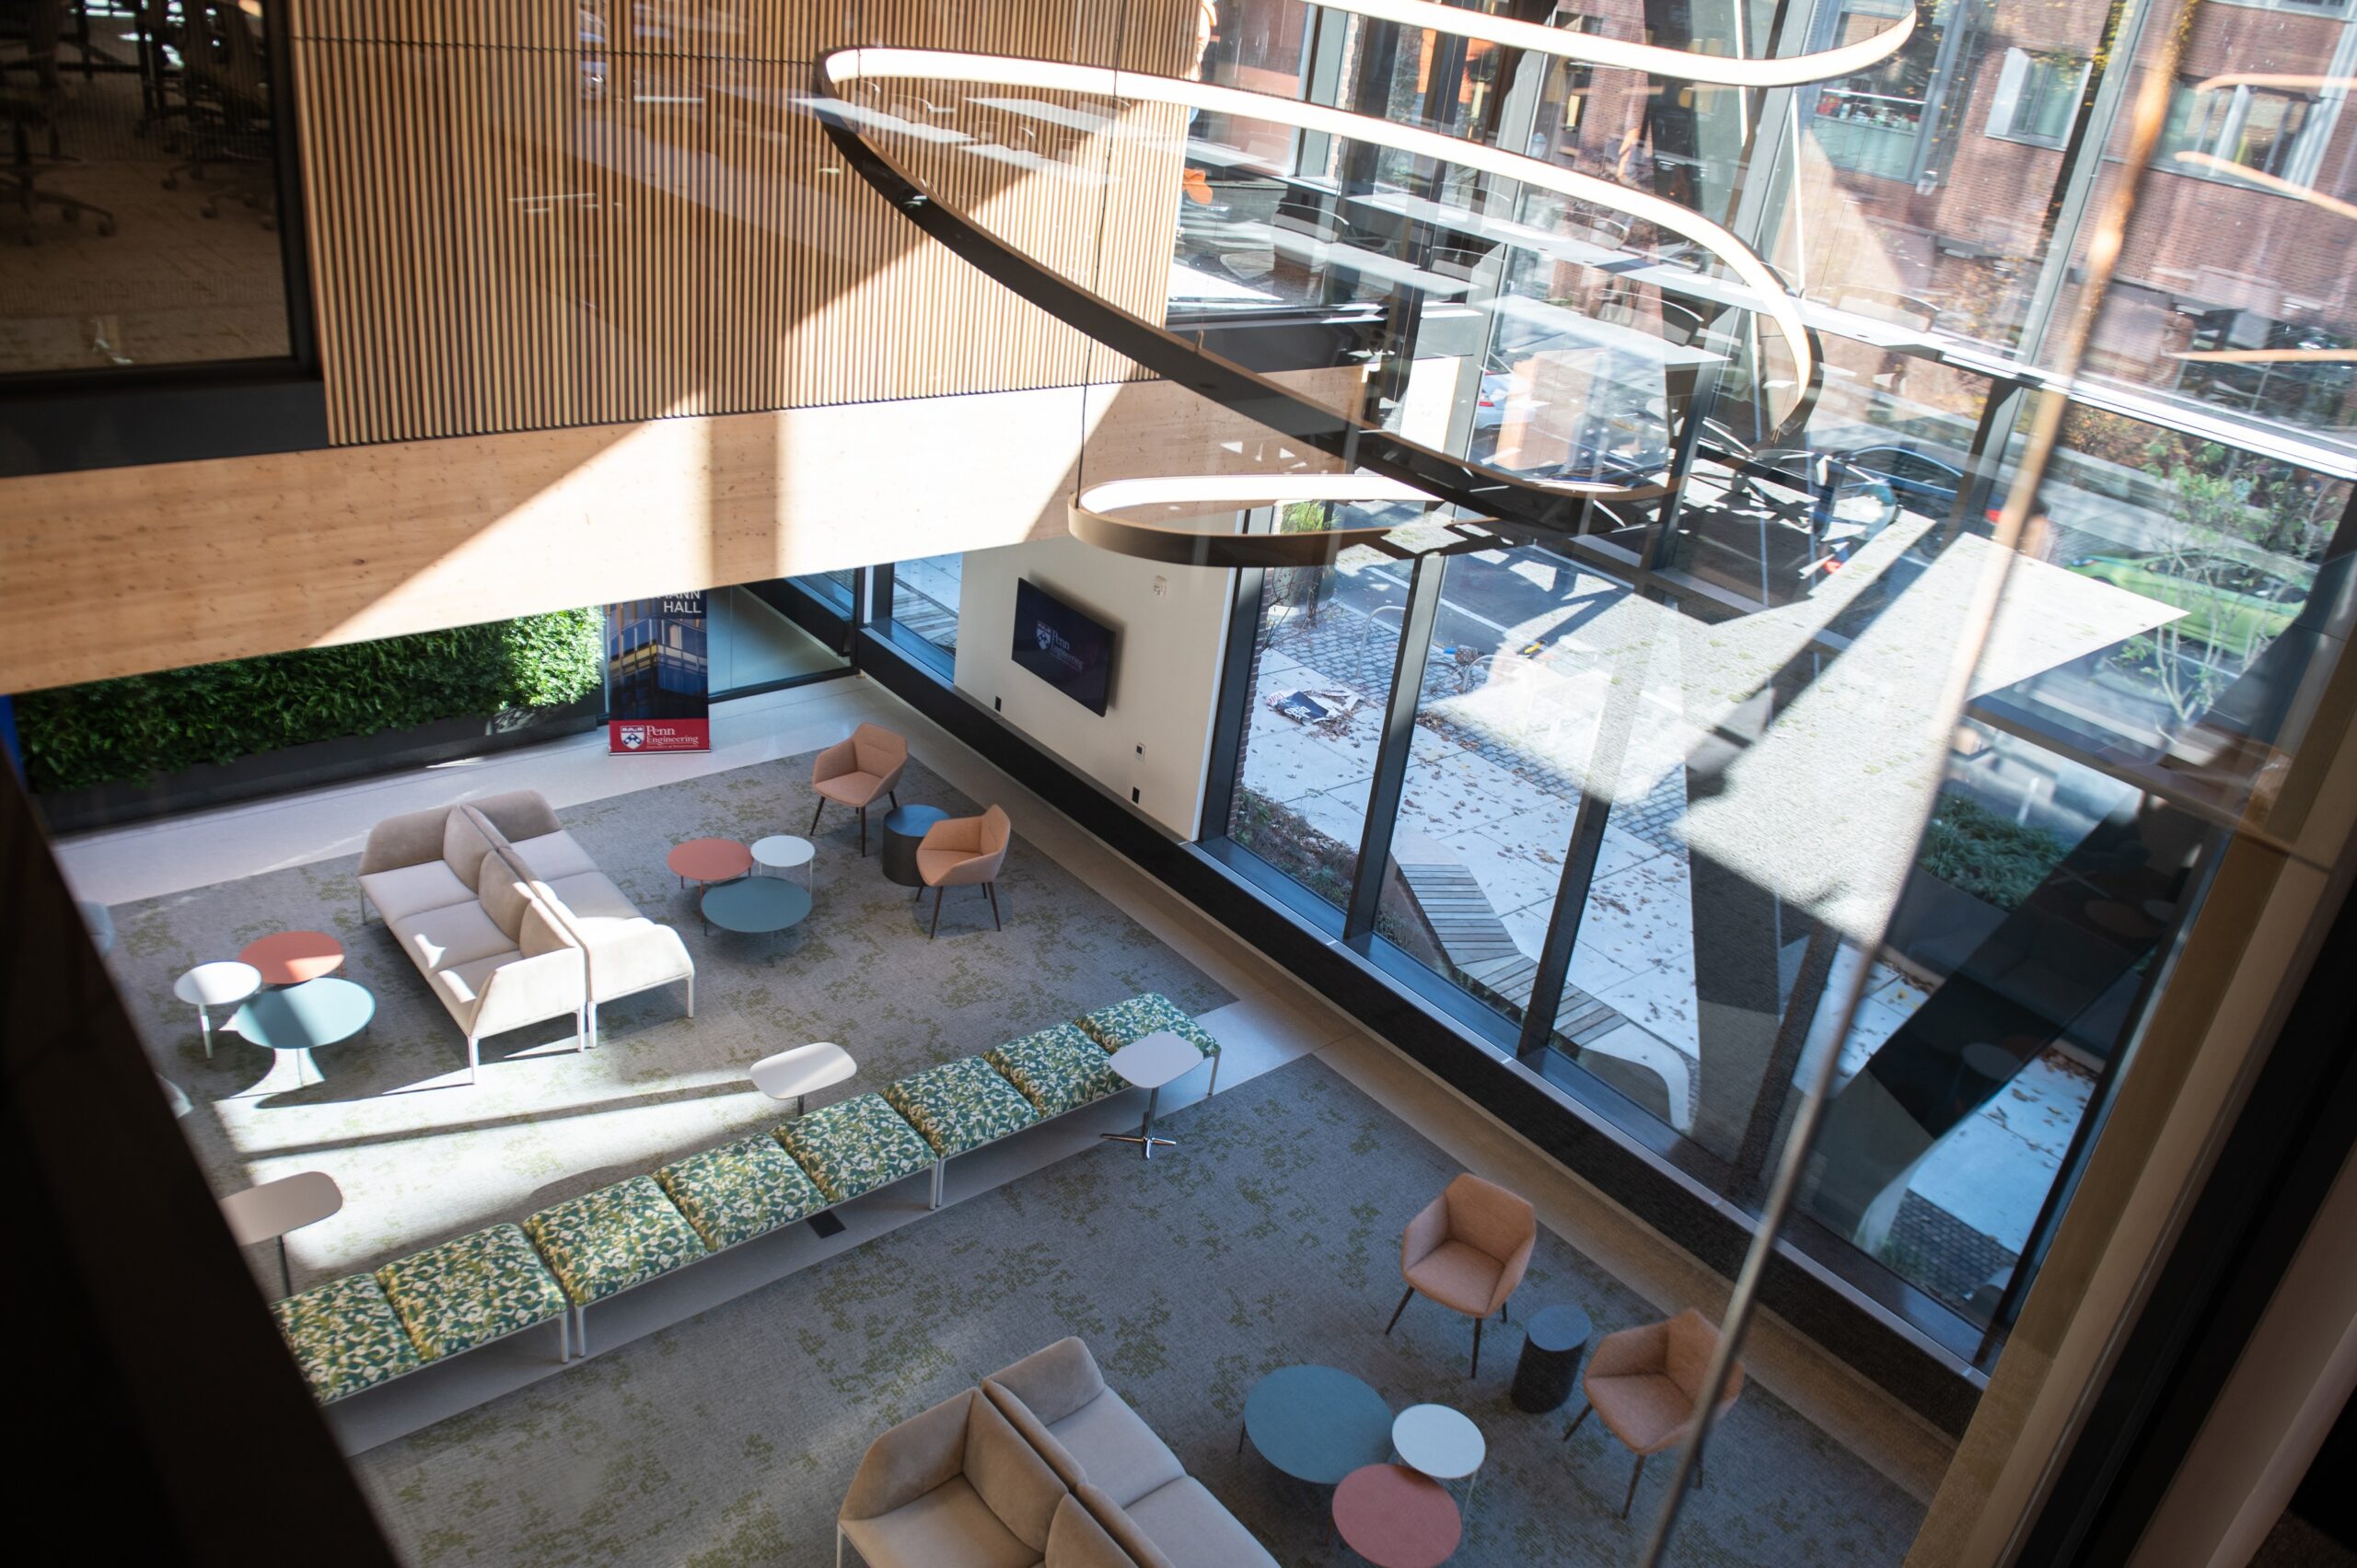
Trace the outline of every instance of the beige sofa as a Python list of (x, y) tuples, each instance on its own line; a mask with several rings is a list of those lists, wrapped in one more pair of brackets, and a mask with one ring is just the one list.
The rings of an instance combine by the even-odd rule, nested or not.
[(1085, 1343), (1067, 1337), (880, 1435), (865, 1455), (838, 1516), (838, 1568), (849, 1546), (868, 1568), (1276, 1568), (1275, 1561), (1104, 1380)]
[(693, 965), (677, 932), (644, 917), (561, 825), (543, 796), (519, 791), (388, 819), (371, 830), (358, 868), (364, 912), (374, 906), (468, 1038), (470, 1083), (476, 1074), (482, 1038), (573, 1012), (585, 1046), (597, 1043), (597, 1005), (677, 981), (687, 983), (686, 1009), (692, 1017)]

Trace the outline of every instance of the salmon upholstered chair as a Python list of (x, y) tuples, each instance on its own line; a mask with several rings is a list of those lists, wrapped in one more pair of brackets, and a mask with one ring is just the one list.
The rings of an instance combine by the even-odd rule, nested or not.
[[(1590, 1412), (1637, 1456), (1620, 1517), (1627, 1518), (1645, 1458), (1688, 1442), (1694, 1433), (1697, 1399), (1720, 1341), (1716, 1328), (1699, 1310), (1689, 1307), (1668, 1320), (1617, 1331), (1597, 1342), (1582, 1381), (1587, 1405), (1565, 1430), (1566, 1442)], [(1738, 1397), (1745, 1378), (1741, 1362), (1732, 1363), (1715, 1411), (1722, 1416)]]
[(830, 801), (854, 808), (858, 814), (861, 854), (866, 854), (866, 809), (878, 796), (888, 797), (897, 807), (896, 786), (908, 762), (908, 744), (903, 738), (878, 726), (863, 722), (850, 738), (819, 752), (814, 763), (811, 783), (820, 798), (809, 830), (814, 835), (825, 804)]
[(1004, 930), (993, 887), (1011, 843), (1011, 821), (1004, 809), (993, 804), (980, 817), (946, 819), (932, 825), (917, 850), (916, 862), (922, 883), (912, 897), (920, 898), (927, 886), (936, 890), (936, 900), (928, 939), (936, 932), (943, 898), (948, 886), (977, 885), (984, 890), (993, 912), (994, 928)]
[(1460, 1175), (1408, 1225), (1402, 1238), (1401, 1271), (1409, 1287), (1386, 1330), (1387, 1337), (1412, 1298), (1418, 1294), (1475, 1319), (1470, 1376), (1477, 1376), (1482, 1324), (1492, 1312), (1505, 1319), (1507, 1300), (1524, 1277), (1536, 1240), (1535, 1211), (1527, 1201), (1502, 1187), (1469, 1173)]

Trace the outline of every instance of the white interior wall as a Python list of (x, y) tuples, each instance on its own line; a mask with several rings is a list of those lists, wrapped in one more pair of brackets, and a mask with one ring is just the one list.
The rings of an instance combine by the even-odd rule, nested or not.
[[(1165, 565), (1123, 556), (1067, 538), (966, 553), (963, 561), (954, 684), (1017, 731), (1127, 802), (1170, 832), (1187, 840), (1197, 836), (1233, 576), (1225, 570)], [(1114, 629), (1115, 647), (1108, 710), (1101, 717), (1014, 664), (1011, 655), (1016, 583), (1025, 578)]]

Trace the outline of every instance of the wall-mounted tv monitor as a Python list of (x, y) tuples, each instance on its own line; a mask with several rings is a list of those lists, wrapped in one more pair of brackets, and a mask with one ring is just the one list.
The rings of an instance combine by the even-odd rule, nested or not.
[(1113, 630), (1026, 579), (1017, 583), (1012, 661), (1101, 716), (1109, 703), (1114, 641)]

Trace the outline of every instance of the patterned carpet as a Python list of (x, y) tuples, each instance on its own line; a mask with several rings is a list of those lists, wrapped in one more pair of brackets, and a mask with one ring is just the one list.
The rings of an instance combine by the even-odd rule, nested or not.
[[(807, 832), (813, 802), (807, 757), (726, 772), (564, 809), (559, 818), (644, 912), (677, 927), (697, 962), (696, 1017), (686, 1019), (678, 986), (604, 1005), (601, 1047), (578, 1052), (566, 1019), (485, 1040), (481, 1085), (466, 1086), (464, 1039), (378, 920), (360, 923), (353, 856), (320, 862), (113, 909), (120, 939), (110, 959), (159, 1070), (195, 1103), (181, 1123), (217, 1191), (313, 1168), (330, 1172), (346, 1196), (342, 1214), (290, 1237), (296, 1289), (541, 1207), (782, 1120), (742, 1074), (761, 1056), (817, 1040), (842, 1042), (861, 1064), (858, 1078), (815, 1098), (824, 1104), (1145, 990), (1162, 991), (1198, 1014), (1232, 1000), (1221, 988), (1017, 835), (999, 888), (1006, 929), (993, 932), (987, 903), (970, 889), (950, 895), (936, 941), (924, 938), (930, 908), (879, 875), (876, 831), (863, 862), (852, 813), (830, 806), (816, 840), (815, 913), (797, 929), (768, 937), (702, 932), (692, 889), (682, 891), (663, 864), (671, 844), (693, 837)], [(248, 941), (286, 928), (328, 930), (346, 947), (345, 974), (375, 993), (377, 1012), (362, 1035), (316, 1053), (325, 1082), (297, 1087), (294, 1063), (224, 1033), (206, 1061), (192, 1009), (172, 996), (172, 981), (197, 961), (233, 958)], [(980, 808), (912, 761), (899, 797), (967, 814)], [(274, 1294), (276, 1267), (257, 1249)]]
[[(1527, 1417), (1507, 1403), (1519, 1331), (1491, 1334), (1478, 1382), (1464, 1376), (1469, 1326), (1427, 1303), (1413, 1304), (1390, 1339), (1381, 1330), (1397, 1298), (1399, 1230), (1456, 1170), (1446, 1156), (1311, 1057), (1242, 1084), (1170, 1119), (1182, 1146), (1148, 1167), (1122, 1145), (1105, 1145), (930, 1216), (669, 1329), (359, 1458), (355, 1464), (403, 1556), (413, 1563), (825, 1564), (832, 1562), (831, 1518), (867, 1441), (877, 1432), (1066, 1332), (1086, 1338), (1111, 1380), (1208, 1486), (1287, 1564), (1328, 1564), (1322, 1495), (1277, 1476), (1237, 1442), (1242, 1401), (1260, 1375), (1291, 1362), (1319, 1360), (1364, 1376), (1393, 1404), (1450, 1401), (1475, 1417), (1491, 1444), (1458, 1564), (1611, 1564), (1633, 1558), (1667, 1476), (1647, 1477), (1630, 1523), (1615, 1518), (1631, 1458), (1591, 1422), (1564, 1445), (1562, 1417)], [(1922, 1508), (1755, 1385), (1729, 1416), (1672, 1551), (1680, 1563), (1869, 1565), (1900, 1561)], [(1643, 1302), (1544, 1232), (1515, 1315), (1554, 1300), (1584, 1303), (1603, 1330), (1652, 1317)]]

